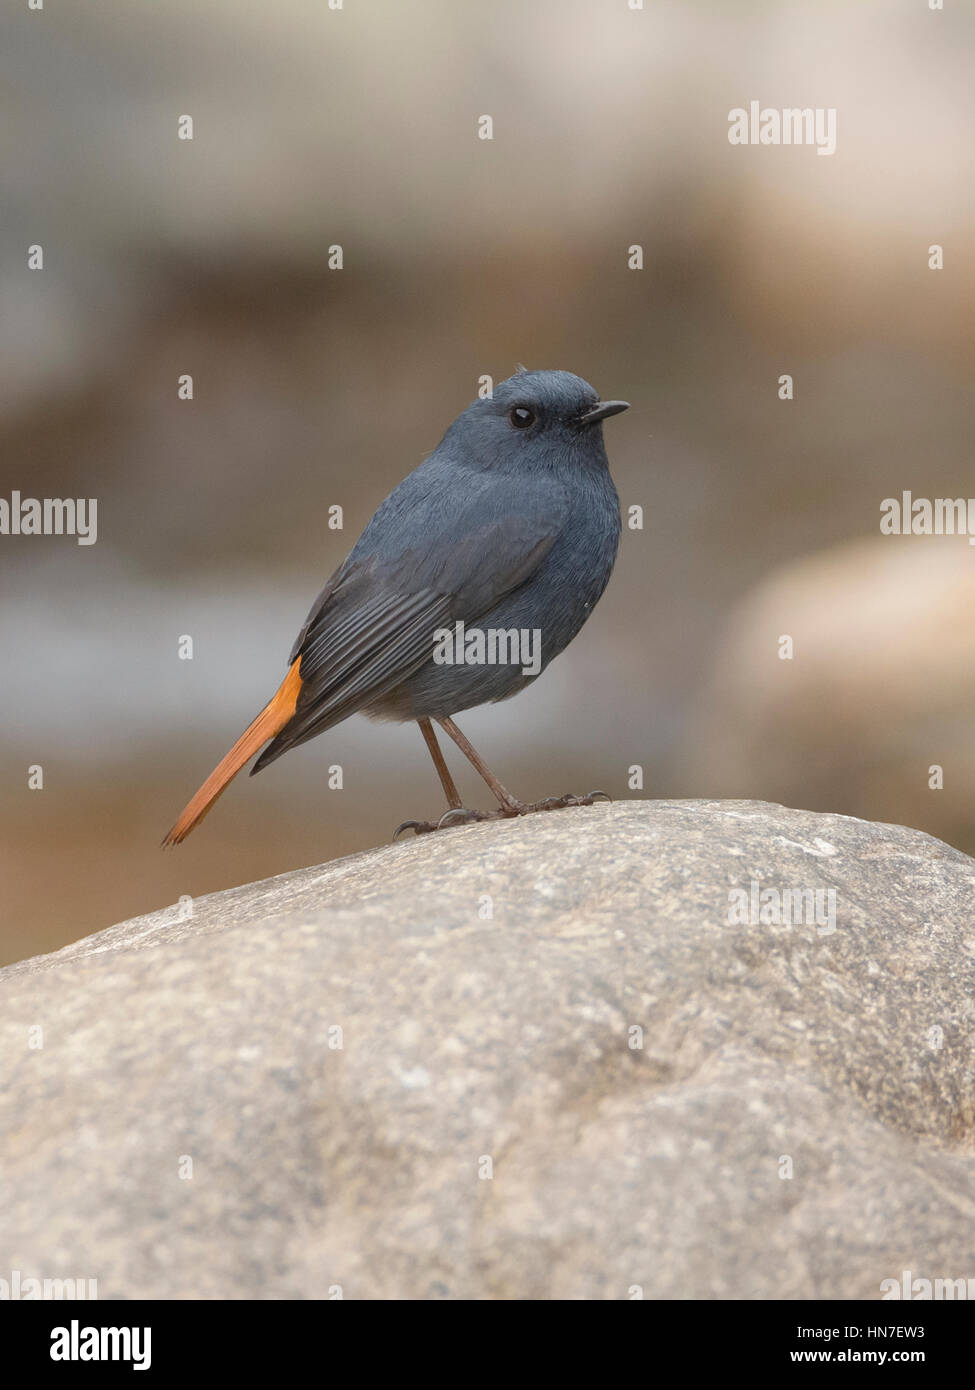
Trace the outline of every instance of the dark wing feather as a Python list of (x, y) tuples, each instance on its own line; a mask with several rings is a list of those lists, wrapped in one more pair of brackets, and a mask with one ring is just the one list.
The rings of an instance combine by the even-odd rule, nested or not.
[(294, 716), (284, 730), (270, 743), (252, 769), (255, 773), (284, 753), (351, 715), (366, 702), (384, 693), (429, 659), (433, 644), (433, 632), (445, 622), (449, 613), (449, 597), (427, 590), (411, 595), (381, 594), (344, 613), (336, 624), (320, 624), (303, 654), (300, 669), (302, 684)]
[(319, 617), (332, 595), (346, 568), (346, 561), (332, 574), (321, 592), (316, 599), (292, 647), (288, 660), (289, 668), (303, 648), (307, 636)]

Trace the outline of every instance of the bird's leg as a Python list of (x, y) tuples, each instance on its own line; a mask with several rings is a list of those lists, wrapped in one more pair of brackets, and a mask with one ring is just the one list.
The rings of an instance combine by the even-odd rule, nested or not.
[(450, 717), (436, 720), (458, 746), (490, 788), (500, 804), (504, 815), (511, 816), (525, 813), (529, 808), (510, 793), (493, 774), (473, 746)]
[(420, 718), (417, 722), (435, 766), (451, 809), (461, 809), (463, 804), (445, 760), (429, 718)]
[(429, 719), (423, 718), (417, 721), (440, 778), (450, 809), (436, 822), (408, 820), (402, 823), (394, 833), (394, 840), (405, 830), (412, 829), (416, 835), (426, 834), (436, 830), (471, 822), (515, 816), (573, 806), (588, 806), (598, 799), (610, 800), (606, 793), (597, 790), (585, 796), (565, 795), (527, 804), (514, 797), (492, 773), (471, 743), (450, 718), (436, 720), (462, 751), (489, 787), (499, 802), (499, 810), (484, 813), (464, 808)]
[(450, 717), (436, 720), (459, 747), (493, 792), (501, 806), (500, 814), (506, 817), (575, 806), (589, 806), (599, 799), (612, 800), (605, 792), (597, 790), (582, 796), (567, 794), (560, 797), (551, 797), (535, 803), (526, 804), (514, 797), (493, 774), (469, 741)]
[(406, 829), (412, 829), (416, 835), (429, 833), (440, 828), (497, 817), (501, 812), (484, 813), (468, 810), (464, 807), (446, 762), (429, 718), (420, 718), (417, 722), (432, 758), (448, 801), (449, 811), (437, 822), (408, 820), (402, 823), (394, 833), (394, 839)]

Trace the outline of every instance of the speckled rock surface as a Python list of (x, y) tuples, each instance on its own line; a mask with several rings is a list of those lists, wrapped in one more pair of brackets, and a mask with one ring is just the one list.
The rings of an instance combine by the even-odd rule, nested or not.
[(630, 1297), (879, 1298), (884, 1278), (975, 1278), (975, 861), (917, 831), (745, 802), (626, 803), (464, 827), (212, 896), (118, 925), (61, 951), (0, 971), (0, 1170), (0, 1276), (97, 1278), (99, 1297), (626, 1298)]

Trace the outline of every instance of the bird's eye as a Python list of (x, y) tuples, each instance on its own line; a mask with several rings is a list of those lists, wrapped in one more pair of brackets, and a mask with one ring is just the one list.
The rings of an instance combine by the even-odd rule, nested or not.
[(514, 407), (509, 413), (509, 420), (514, 427), (521, 429), (529, 427), (535, 422), (535, 415), (529, 408), (523, 407)]

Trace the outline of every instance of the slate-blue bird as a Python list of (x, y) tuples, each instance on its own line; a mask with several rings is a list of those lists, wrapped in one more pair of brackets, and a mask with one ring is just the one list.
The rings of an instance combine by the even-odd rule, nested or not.
[[(480, 704), (510, 697), (531, 681), (577, 634), (605, 589), (615, 561), (620, 533), (619, 500), (609, 472), (602, 431), (603, 420), (628, 408), (625, 401), (601, 401), (589, 383), (566, 371), (520, 371), (458, 415), (435, 450), (381, 504), (348, 557), (326, 582), (292, 648), (287, 675), (278, 691), (187, 805), (163, 842), (176, 845), (196, 826), (239, 770), (263, 746), (252, 772), (358, 711), (372, 718), (419, 722), (451, 808), (437, 825), (485, 817), (464, 809), (436, 738), (433, 720), (455, 741), (488, 784), (500, 804), (493, 816), (590, 801), (595, 794), (523, 804), (502, 786), (452, 720), (455, 714)], [(540, 647), (540, 657), (526, 674), (523, 649), (499, 647), (510, 660), (468, 662), (458, 651), (452, 664), (444, 663), (444, 635), (461, 623), (467, 633), (531, 633)], [(414, 821), (403, 823), (419, 833), (438, 827)]]

